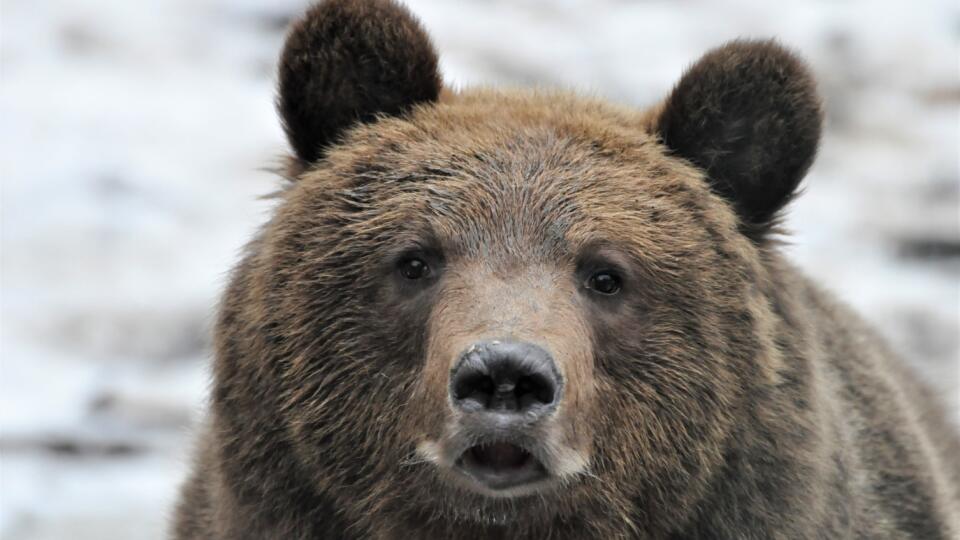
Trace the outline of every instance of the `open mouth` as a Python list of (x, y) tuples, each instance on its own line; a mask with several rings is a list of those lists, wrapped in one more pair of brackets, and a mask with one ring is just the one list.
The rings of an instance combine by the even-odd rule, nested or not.
[(533, 455), (524, 449), (514, 444), (505, 442), (492, 442), (474, 446), (466, 450), (456, 462), (457, 467), (475, 480), (492, 490), (503, 490), (536, 482), (547, 477), (546, 469)]

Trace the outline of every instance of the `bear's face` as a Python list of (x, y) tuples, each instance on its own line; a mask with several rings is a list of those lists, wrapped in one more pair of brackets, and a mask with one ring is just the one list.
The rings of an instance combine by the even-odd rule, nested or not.
[(263, 280), (264, 382), (282, 403), (278, 427), (289, 436), (296, 459), (316, 488), (349, 502), (352, 512), (517, 523), (621, 513), (626, 521), (666, 522), (683, 516), (637, 516), (637, 508), (683, 508), (699, 497), (720, 460), (740, 403), (753, 380), (769, 377), (775, 344), (764, 342), (761, 256), (766, 231), (806, 170), (815, 150), (820, 114), (807, 73), (789, 53), (770, 43), (734, 43), (709, 55), (690, 71), (663, 106), (640, 114), (559, 93), (480, 91), (441, 95), (432, 48), (408, 13), (390, 2), (321, 3), (292, 32), (281, 68), (280, 108), (299, 159), (295, 180), (262, 237), (254, 264)]

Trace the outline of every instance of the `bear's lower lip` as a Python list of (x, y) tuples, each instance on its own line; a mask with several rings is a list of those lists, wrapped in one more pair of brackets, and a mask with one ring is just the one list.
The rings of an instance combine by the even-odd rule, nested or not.
[(456, 465), (459, 469), (484, 486), (492, 490), (504, 490), (536, 482), (545, 478), (548, 474), (542, 464), (529, 452), (514, 444), (506, 442), (494, 442), (474, 446), (466, 450), (457, 461)]

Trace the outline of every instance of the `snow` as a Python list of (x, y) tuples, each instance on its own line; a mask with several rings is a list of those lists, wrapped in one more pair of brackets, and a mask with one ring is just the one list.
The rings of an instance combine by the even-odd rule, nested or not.
[[(257, 198), (275, 189), (279, 180), (265, 171), (286, 149), (273, 107), (275, 60), (282, 44), (284, 24), (305, 7), (300, 0), (169, 0), (149, 2), (114, 0), (4, 0), (0, 16), (0, 165), (2, 215), (0, 271), (0, 537), (10, 540), (60, 538), (161, 538), (189, 459), (190, 431), (201, 416), (208, 382), (209, 326), (217, 297), (243, 243), (269, 214), (271, 203)], [(638, 106), (661, 98), (685, 68), (707, 49), (735, 36), (777, 37), (809, 58), (828, 104), (829, 122), (819, 159), (789, 217), (791, 256), (807, 271), (863, 313), (960, 410), (960, 260), (955, 252), (960, 241), (960, 8), (954, 1), (882, 2), (861, 0), (791, 3), (753, 1), (417, 0), (408, 3), (435, 38), (450, 85), (565, 86)]]

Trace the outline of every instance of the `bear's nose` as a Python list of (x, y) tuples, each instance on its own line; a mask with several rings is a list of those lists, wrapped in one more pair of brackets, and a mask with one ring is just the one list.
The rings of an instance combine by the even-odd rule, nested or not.
[(474, 344), (463, 353), (451, 373), (450, 384), (450, 393), (453, 405), (465, 412), (495, 411), (503, 413), (515, 413), (538, 417), (553, 410), (560, 397), (562, 381), (552, 357), (546, 350), (532, 343), (512, 341), (487, 341)]

